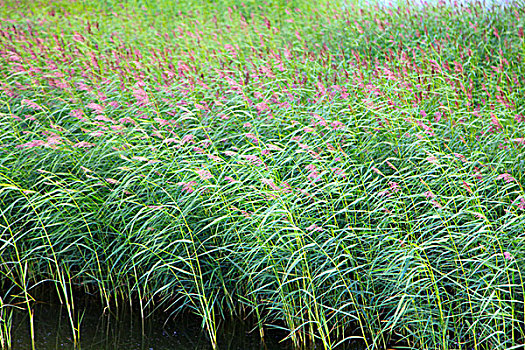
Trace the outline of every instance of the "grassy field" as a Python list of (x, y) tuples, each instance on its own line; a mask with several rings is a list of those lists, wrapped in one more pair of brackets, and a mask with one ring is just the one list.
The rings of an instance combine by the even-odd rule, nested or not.
[(519, 349), (525, 342), (524, 282), (525, 232), (525, 94), (525, 6), (488, 10), (480, 4), (416, 6), (410, 3), (388, 8), (329, 1), (288, 0), (154, 1), (22, 1), (0, 0), (0, 345), (10, 347), (10, 317), (15, 307), (31, 311), (37, 285), (56, 290), (68, 309), (73, 339), (81, 339), (74, 295), (82, 291), (97, 295), (104, 309), (131, 303), (145, 312), (193, 313), (200, 318), (211, 345), (216, 348), (218, 326), (227, 319), (249, 319), (263, 338), (270, 327), (285, 329), (295, 347), (341, 348), (359, 338), (368, 349)]

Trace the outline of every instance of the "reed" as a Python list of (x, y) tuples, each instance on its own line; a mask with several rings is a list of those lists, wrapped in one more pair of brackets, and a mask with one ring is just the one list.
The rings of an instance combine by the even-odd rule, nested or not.
[[(523, 259), (525, 254), (524, 131), (524, 5), (486, 8), (480, 1), (465, 5), (404, 3), (391, 6), (375, 6), (335, 1), (160, 1), (3, 1), (0, 7), (0, 197), (0, 317), (17, 305), (32, 313), (36, 285), (51, 284), (67, 307), (73, 340), (78, 341), (81, 318), (75, 310), (74, 295), (79, 289), (97, 295), (106, 311), (128, 302), (141, 308), (143, 317), (152, 312), (167, 311), (174, 315), (190, 311), (200, 318), (213, 348), (217, 347), (218, 328), (225, 319), (250, 318), (263, 338), (267, 329), (284, 328), (295, 347), (343, 348), (357, 338), (369, 349), (517, 349), (525, 342)], [(8, 347), (9, 327), (4, 321), (0, 333), (3, 347)]]

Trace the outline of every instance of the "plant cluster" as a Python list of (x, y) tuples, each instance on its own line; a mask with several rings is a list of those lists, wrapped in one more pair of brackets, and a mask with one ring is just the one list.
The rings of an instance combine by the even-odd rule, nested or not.
[(525, 336), (523, 261), (525, 254), (525, 157), (524, 39), (525, 6), (484, 8), (481, 3), (395, 4), (391, 6), (354, 5), (336, 1), (227, 1), (205, 2), (160, 1), (4, 1), (0, 7), (0, 287), (0, 317), (12, 303), (31, 310), (35, 285), (53, 284), (68, 308), (74, 339), (79, 337), (73, 297), (77, 288), (96, 294), (109, 309), (129, 300), (145, 311), (192, 312), (201, 317), (213, 348), (217, 346), (217, 328), (224, 319), (251, 317), (262, 336), (270, 326), (285, 329), (296, 348), (315, 343), (326, 349), (342, 348), (357, 338), (371, 350), (399, 344), (412, 349), (505, 349), (522, 346)]

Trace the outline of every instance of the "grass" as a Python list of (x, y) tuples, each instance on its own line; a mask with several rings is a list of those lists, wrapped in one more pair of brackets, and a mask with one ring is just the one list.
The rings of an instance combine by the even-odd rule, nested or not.
[[(212, 347), (217, 347), (217, 330), (222, 321), (233, 318), (251, 318), (262, 338), (271, 327), (284, 329), (297, 349), (317, 344), (324, 349), (342, 348), (357, 338), (369, 349), (518, 349), (525, 341), (523, 261), (525, 253), (525, 197), (524, 190), (525, 100), (523, 96), (525, 6), (486, 9), (480, 2), (462, 6), (450, 4), (421, 7), (409, 2), (390, 7), (299, 1), (220, 1), (196, 2), (174, 1), (3, 1), (0, 12), (0, 177), (0, 317), (17, 305), (32, 315), (35, 286), (50, 284), (67, 307), (73, 339), (81, 339), (73, 295), (79, 290), (98, 295), (104, 307), (111, 310), (126, 302), (139, 306), (145, 317), (152, 312), (191, 312), (200, 317)], [(9, 325), (0, 320), (2, 347), (9, 338)]]

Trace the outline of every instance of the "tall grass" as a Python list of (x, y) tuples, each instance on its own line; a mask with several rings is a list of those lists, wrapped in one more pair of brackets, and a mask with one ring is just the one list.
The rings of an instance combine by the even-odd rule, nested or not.
[(468, 5), (436, 4), (421, 7), (409, 2), (389, 7), (301, 1), (221, 1), (204, 3), (160, 0), (151, 2), (74, 1), (3, 1), (0, 26), (0, 267), (3, 303), (22, 305), (31, 314), (35, 285), (53, 285), (68, 310), (73, 339), (79, 341), (79, 321), (74, 304), (75, 289), (97, 294), (106, 309), (118, 308), (121, 303), (135, 303), (146, 314), (160, 310), (198, 314), (212, 346), (217, 347), (217, 327), (228, 318), (251, 318), (263, 338), (268, 327), (283, 328), (296, 348), (317, 344), (326, 349), (341, 348), (358, 338), (371, 350), (395, 345), (409, 349), (508, 349), (521, 347), (525, 340), (523, 258), (525, 253), (524, 134), (524, 6), (486, 9), (480, 2)]

